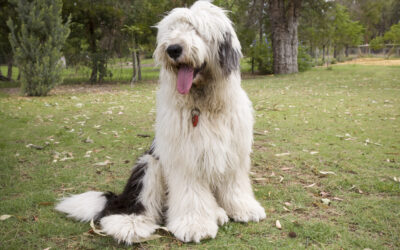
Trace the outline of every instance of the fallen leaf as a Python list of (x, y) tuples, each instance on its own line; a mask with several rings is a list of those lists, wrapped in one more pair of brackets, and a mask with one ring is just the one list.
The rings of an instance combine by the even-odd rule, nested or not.
[(316, 183), (312, 183), (312, 184), (305, 186), (308, 188), (312, 187), (316, 185)]
[(326, 198), (322, 198), (321, 201), (322, 203), (328, 206), (330, 205), (331, 201), (330, 199)]
[(285, 202), (284, 204), (289, 207), (292, 205), (290, 202)]
[(84, 156), (86, 158), (90, 158), (91, 156), (92, 151), (87, 151)]
[(107, 159), (106, 161), (102, 162), (95, 163), (94, 166), (103, 166), (112, 165), (113, 163), (109, 160)]
[(39, 150), (45, 149), (44, 148), (44, 146), (40, 146), (33, 144), (27, 144), (26, 147), (29, 148), (33, 148)]
[(94, 141), (89, 137), (88, 137), (82, 141), (85, 143), (93, 143)]
[(317, 151), (311, 151), (310, 154), (312, 155), (320, 153)]
[(106, 236), (108, 235), (104, 234), (105, 233), (95, 227), (93, 219), (90, 221), (90, 225), (94, 233), (95, 233), (101, 236)]
[(326, 197), (330, 196), (330, 194), (331, 193), (322, 191), (319, 193), (321, 195), (319, 196)]
[(292, 232), (288, 232), (290, 233), (288, 234), (290, 238), (296, 238), (297, 236), (297, 234), (295, 232), (291, 231)]
[(11, 215), (5, 214), (0, 216), (0, 221), (3, 221), (10, 218), (11, 217), (13, 216)]
[(265, 178), (253, 178), (254, 181), (258, 183), (264, 183), (268, 180)]
[(319, 171), (320, 174), (324, 175), (328, 175), (333, 174), (331, 175), (335, 175), (337, 174), (332, 171)]
[(294, 168), (286, 167), (285, 168), (281, 168), (282, 171), (287, 171), (292, 169)]
[(275, 154), (276, 157), (278, 157), (290, 155), (290, 152), (285, 152), (287, 153), (283, 153)]
[(275, 222), (276, 228), (277, 228), (281, 230), (282, 228), (281, 224), (280, 224), (279, 220), (276, 220), (276, 224)]
[(343, 201), (344, 200), (338, 197), (334, 197), (331, 199), (339, 201)]
[(281, 183), (284, 179), (283, 175), (282, 177), (281, 175), (280, 178), (279, 182)]

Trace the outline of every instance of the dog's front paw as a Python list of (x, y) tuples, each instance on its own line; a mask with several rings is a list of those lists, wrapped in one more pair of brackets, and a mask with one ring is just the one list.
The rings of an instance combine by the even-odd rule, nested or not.
[(179, 217), (170, 222), (167, 226), (168, 230), (172, 232), (175, 236), (175, 237), (184, 242), (194, 242), (198, 243), (201, 240), (207, 238), (215, 238), (218, 230), (218, 226), (216, 222), (207, 218), (202, 218), (195, 215), (188, 215)]
[(255, 200), (252, 201), (247, 203), (244, 203), (240, 206), (236, 206), (236, 208), (232, 211), (228, 212), (229, 217), (231, 217), (234, 221), (239, 222), (247, 222), (251, 221), (258, 222), (266, 218), (266, 214), (264, 208)]
[(218, 225), (222, 226), (223, 225), (229, 221), (229, 216), (228, 218), (227, 214), (223, 208), (219, 207), (218, 207), (216, 211), (216, 216)]

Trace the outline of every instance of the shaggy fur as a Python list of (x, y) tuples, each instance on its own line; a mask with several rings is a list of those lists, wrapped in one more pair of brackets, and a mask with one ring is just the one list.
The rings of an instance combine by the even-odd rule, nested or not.
[(253, 130), (253, 119), (251, 103), (241, 86), (239, 63), (241, 56), (241, 47), (233, 27), (224, 10), (205, 1), (198, 1), (190, 8), (178, 8), (173, 10), (158, 24), (157, 47), (154, 54), (155, 59), (161, 67), (160, 78), (160, 87), (157, 94), (156, 135), (151, 149), (139, 159), (125, 188), (121, 195), (107, 194), (101, 195), (97, 192), (89, 192), (64, 199), (55, 209), (67, 213), (75, 219), (87, 221), (94, 218), (98, 220), (104, 232), (112, 236), (120, 242), (130, 244), (134, 241), (150, 235), (163, 223), (180, 240), (186, 242), (198, 242), (205, 238), (215, 238), (219, 226), (227, 222), (229, 217), (236, 221), (245, 222), (262, 220), (266, 216), (264, 210), (254, 198), (248, 173), (250, 168), (250, 158)]

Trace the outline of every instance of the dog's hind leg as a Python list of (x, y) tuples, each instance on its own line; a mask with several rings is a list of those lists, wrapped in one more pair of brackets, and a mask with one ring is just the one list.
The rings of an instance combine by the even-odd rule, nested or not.
[(106, 194), (108, 198), (107, 204), (98, 219), (100, 223), (103, 232), (114, 237), (119, 242), (123, 242), (130, 244), (139, 239), (149, 237), (158, 227), (162, 220), (161, 216), (165, 189), (163, 187), (163, 180), (161, 171), (161, 167), (157, 158), (149, 153), (140, 158), (133, 170), (132, 174), (125, 187), (123, 193), (117, 196), (111, 193)]
[(155, 230), (161, 222), (161, 212), (164, 201), (165, 194), (165, 190), (163, 186), (163, 180), (161, 167), (158, 158), (154, 153), (154, 144), (151, 149), (142, 156), (132, 170), (131, 175), (122, 193), (117, 195), (110, 192), (106, 193), (93, 191), (75, 195), (65, 198), (56, 206), (56, 210), (66, 213), (71, 217), (81, 221), (89, 221), (93, 219), (100, 223), (104, 232), (112, 236), (120, 242), (124, 242), (130, 244), (141, 238), (150, 236)]

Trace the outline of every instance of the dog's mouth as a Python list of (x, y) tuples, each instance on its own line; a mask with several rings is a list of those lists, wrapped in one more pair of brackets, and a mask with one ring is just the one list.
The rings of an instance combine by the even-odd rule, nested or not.
[(177, 67), (178, 70), (177, 75), (177, 89), (180, 94), (188, 94), (196, 77), (205, 67), (206, 63), (204, 62), (200, 67), (194, 68), (192, 66), (185, 64), (179, 64)]

